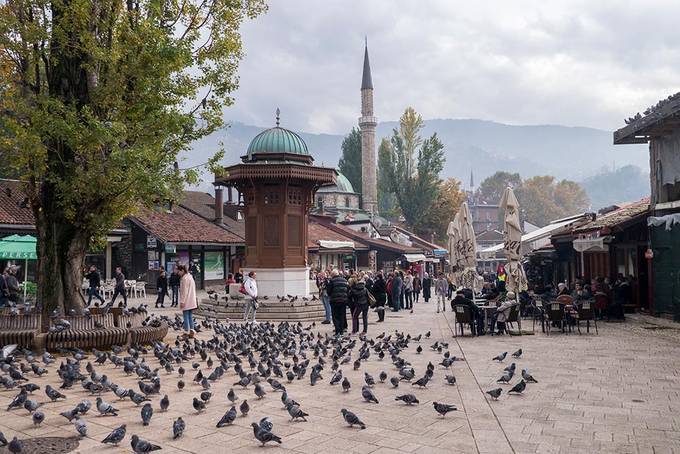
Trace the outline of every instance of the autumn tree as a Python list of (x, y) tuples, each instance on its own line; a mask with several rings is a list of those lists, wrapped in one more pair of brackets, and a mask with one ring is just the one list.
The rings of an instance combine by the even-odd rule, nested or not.
[(466, 200), (466, 194), (461, 188), (461, 182), (453, 178), (449, 178), (441, 182), (439, 188), (439, 195), (428, 211), (422, 218), (420, 222), (415, 226), (418, 233), (425, 235), (429, 238), (433, 234), (438, 241), (444, 241), (447, 237), (447, 233), (448, 224), (452, 221), (461, 205)]
[(352, 131), (344, 138), (341, 146), (342, 154), (338, 166), (339, 170), (351, 183), (355, 192), (362, 193), (362, 160), (361, 133), (358, 128), (352, 128)]
[(46, 314), (54, 309), (81, 311), (83, 302), (80, 293), (82, 265), (87, 248), (101, 239), (121, 218), (134, 212), (138, 206), (176, 197), (186, 179), (193, 180), (196, 174), (176, 168), (177, 154), (188, 149), (191, 142), (215, 131), (220, 126), (223, 108), (233, 103), (230, 95), (237, 86), (237, 68), (242, 55), (240, 28), (245, 19), (253, 18), (266, 8), (262, 0), (193, 0), (171, 1), (141, 0), (0, 0), (0, 67), (10, 70), (0, 87), (0, 123), (8, 130), (0, 140), (4, 163), (10, 162), (24, 183), (35, 218), (38, 241), (38, 300)]
[(558, 181), (552, 176), (536, 176), (523, 181), (521, 186), (515, 191), (519, 202), (523, 218), (535, 225), (544, 226), (554, 220), (583, 212), (589, 208), (589, 201), (585, 192), (577, 183), (567, 180)]
[(383, 182), (387, 191), (395, 196), (398, 206), (408, 225), (413, 227), (422, 221), (423, 216), (428, 212), (439, 195), (441, 181), (439, 175), (443, 168), (445, 160), (443, 146), (436, 133), (426, 139), (422, 139), (420, 134), (424, 124), (422, 117), (409, 106), (400, 119), (399, 128), (394, 130), (388, 145), (381, 144), (379, 152), (380, 164), (383, 175)]
[(475, 193), (475, 199), (481, 203), (496, 204), (500, 201), (503, 191), (508, 187), (515, 189), (520, 187), (522, 180), (519, 173), (511, 173), (503, 171), (497, 171), (497, 172), (483, 180)]

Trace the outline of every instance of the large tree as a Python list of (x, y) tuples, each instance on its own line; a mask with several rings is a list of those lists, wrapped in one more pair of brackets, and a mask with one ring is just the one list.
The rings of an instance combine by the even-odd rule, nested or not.
[(9, 132), (0, 139), (4, 163), (10, 162), (23, 181), (35, 216), (38, 239), (38, 299), (46, 313), (56, 308), (81, 310), (81, 269), (87, 248), (100, 240), (121, 218), (134, 212), (142, 204), (150, 205), (177, 195), (186, 179), (196, 174), (183, 172), (175, 165), (179, 151), (187, 150), (191, 142), (214, 131), (221, 123), (222, 109), (233, 102), (229, 94), (237, 87), (237, 69), (242, 53), (239, 29), (243, 21), (256, 16), (266, 8), (262, 0), (125, 0), (0, 0), (0, 66), (9, 72), (0, 85), (0, 119)]
[(466, 200), (466, 194), (461, 188), (461, 182), (453, 178), (449, 178), (440, 183), (439, 191), (439, 195), (422, 218), (416, 227), (419, 232), (429, 237), (434, 235), (435, 241), (443, 242), (447, 237), (447, 232), (448, 224), (452, 221), (461, 205)]
[(383, 138), (378, 149), (377, 189), (378, 203), (378, 211), (382, 216), (395, 218), (399, 215), (395, 193), (392, 192), (392, 185), (390, 181), (389, 172), (391, 165), (392, 154), (390, 142), (387, 138)]
[(338, 167), (340, 172), (349, 180), (353, 187), (355, 192), (362, 193), (362, 160), (361, 137), (361, 131), (357, 128), (352, 128), (352, 130), (343, 140), (341, 148), (342, 150), (342, 155), (339, 161)]
[(535, 225), (544, 226), (553, 220), (580, 213), (588, 209), (589, 201), (585, 192), (577, 183), (567, 180), (558, 181), (552, 176), (536, 176), (523, 181), (521, 187), (516, 192), (523, 218)]
[(475, 198), (479, 203), (495, 204), (499, 203), (503, 192), (507, 187), (518, 188), (522, 183), (522, 179), (518, 173), (511, 173), (503, 171), (498, 171), (482, 181), (475, 194)]
[(421, 116), (415, 112), (414, 108), (408, 107), (400, 119), (399, 128), (394, 130), (389, 145), (385, 147), (381, 146), (380, 165), (384, 167), (384, 182), (388, 191), (394, 194), (401, 212), (409, 226), (416, 228), (439, 195), (440, 181), (439, 175), (443, 168), (445, 158), (442, 144), (435, 133), (430, 137), (423, 140), (420, 135), (424, 123)]

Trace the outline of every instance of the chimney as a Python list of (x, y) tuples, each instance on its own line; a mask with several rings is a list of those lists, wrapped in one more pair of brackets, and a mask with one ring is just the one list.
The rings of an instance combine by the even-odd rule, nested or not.
[(218, 185), (215, 189), (215, 218), (214, 222), (219, 225), (221, 225), (224, 223), (223, 216), (223, 188)]

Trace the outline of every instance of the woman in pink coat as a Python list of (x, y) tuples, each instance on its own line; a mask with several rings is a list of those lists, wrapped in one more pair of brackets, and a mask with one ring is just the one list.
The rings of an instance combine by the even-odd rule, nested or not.
[(184, 265), (178, 265), (177, 270), (180, 277), (179, 304), (180, 309), (183, 311), (184, 330), (188, 332), (189, 337), (193, 338), (195, 333), (192, 312), (198, 307), (195, 282), (191, 274), (187, 271), (187, 267)]

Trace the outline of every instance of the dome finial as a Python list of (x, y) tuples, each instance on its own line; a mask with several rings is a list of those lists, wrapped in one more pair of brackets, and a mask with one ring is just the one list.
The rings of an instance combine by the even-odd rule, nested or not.
[(280, 123), (280, 110), (277, 106), (276, 113), (276, 126), (279, 127)]

